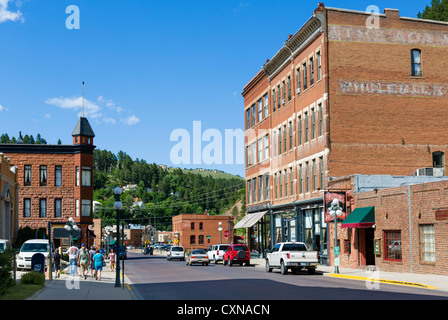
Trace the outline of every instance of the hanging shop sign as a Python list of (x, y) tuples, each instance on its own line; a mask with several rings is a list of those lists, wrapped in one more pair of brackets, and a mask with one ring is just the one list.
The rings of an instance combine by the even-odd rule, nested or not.
[(333, 200), (337, 199), (338, 200), (337, 209), (342, 211), (342, 214), (337, 216), (338, 221), (339, 220), (343, 220), (347, 217), (346, 208), (346, 193), (344, 192), (326, 192), (325, 195), (324, 199), (325, 205), (325, 222), (335, 221), (334, 220), (335, 215), (330, 215), (330, 210), (335, 209), (332, 205)]
[(297, 212), (294, 210), (289, 210), (291, 211), (286, 211), (282, 213), (281, 214), (281, 219), (284, 221), (291, 221), (296, 219), (297, 217)]

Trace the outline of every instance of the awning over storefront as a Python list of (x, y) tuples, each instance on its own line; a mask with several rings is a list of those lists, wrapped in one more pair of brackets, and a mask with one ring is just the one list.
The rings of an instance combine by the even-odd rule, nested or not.
[(72, 238), (77, 239), (81, 238), (81, 230), (73, 230), (69, 231), (63, 228), (54, 228), (53, 230), (52, 239), (69, 238), (71, 234)]
[(262, 211), (260, 212), (259, 212), (248, 214), (242, 219), (234, 226), (234, 229), (241, 228), (247, 228), (251, 227), (259, 221), (268, 211)]
[(375, 223), (375, 211), (373, 206), (369, 207), (357, 208), (342, 222), (341, 227), (344, 228), (365, 228), (372, 227)]

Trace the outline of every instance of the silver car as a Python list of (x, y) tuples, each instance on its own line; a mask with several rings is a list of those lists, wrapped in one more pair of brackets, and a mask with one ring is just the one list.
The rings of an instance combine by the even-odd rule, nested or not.
[(194, 249), (196, 250), (192, 250), (186, 257), (186, 263), (187, 265), (191, 265), (194, 263), (199, 263), (203, 265), (208, 265), (209, 263), (209, 258), (205, 250), (199, 249)]
[(185, 251), (183, 247), (181, 246), (172, 246), (167, 253), (167, 260), (170, 261), (173, 259), (185, 260)]

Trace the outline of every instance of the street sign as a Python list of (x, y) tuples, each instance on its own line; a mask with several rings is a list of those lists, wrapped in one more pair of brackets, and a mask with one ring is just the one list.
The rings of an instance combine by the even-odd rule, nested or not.
[(340, 253), (340, 247), (338, 246), (339, 247), (335, 247), (334, 249), (334, 253), (337, 257)]
[(230, 231), (229, 230), (225, 230), (224, 233), (224, 235), (227, 239), (230, 235)]

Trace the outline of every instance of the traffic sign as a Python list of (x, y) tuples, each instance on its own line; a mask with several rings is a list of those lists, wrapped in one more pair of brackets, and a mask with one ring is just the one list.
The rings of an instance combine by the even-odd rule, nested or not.
[(230, 231), (229, 230), (225, 230), (224, 233), (224, 235), (227, 239), (230, 235)]

